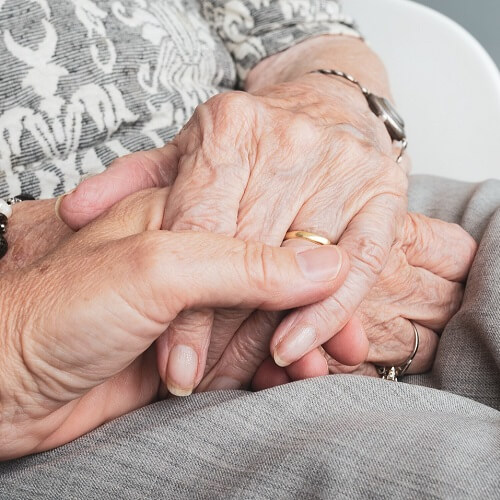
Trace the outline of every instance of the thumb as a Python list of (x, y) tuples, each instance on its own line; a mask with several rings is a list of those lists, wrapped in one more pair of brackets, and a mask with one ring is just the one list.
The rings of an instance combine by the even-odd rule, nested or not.
[[(258, 242), (248, 242), (212, 233), (156, 231), (149, 231), (135, 237), (133, 259), (135, 290), (139, 287), (139, 295), (155, 299), (144, 304), (148, 306), (156, 302), (159, 316), (154, 317), (159, 322), (165, 324), (175, 318), (182, 310), (206, 307), (225, 307), (249, 309), (282, 310), (316, 302), (330, 295), (342, 284), (348, 271), (349, 261), (345, 251), (335, 246), (280, 248), (271, 247)], [(130, 282), (130, 274), (124, 269), (124, 279)]]
[(118, 159), (106, 170), (100, 174), (86, 179), (74, 190), (67, 194), (60, 197), (56, 204), (56, 213), (61, 220), (74, 230), (78, 230), (92, 221), (113, 205), (133, 193), (149, 188), (171, 186), (177, 174), (178, 149), (173, 142), (164, 147), (147, 151), (135, 153)]
[(338, 288), (344, 280), (348, 265), (348, 258), (346, 252), (335, 246), (284, 248), (271, 247), (258, 242), (249, 242), (210, 233), (157, 231), (154, 236), (158, 238), (156, 248), (164, 255), (163, 259), (157, 259), (158, 264), (151, 268), (159, 287), (165, 289), (166, 285), (179, 301), (180, 309), (207, 307), (233, 307), (249, 309), (280, 310), (292, 308), (307, 303), (312, 303), (326, 297)]

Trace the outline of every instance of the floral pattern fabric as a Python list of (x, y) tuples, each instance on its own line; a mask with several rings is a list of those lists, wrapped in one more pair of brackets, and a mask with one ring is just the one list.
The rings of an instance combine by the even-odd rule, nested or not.
[(262, 59), (287, 48), (310, 36), (329, 33), (357, 36), (357, 31), (335, 0), (0, 0), (0, 198), (25, 191), (42, 198), (56, 196), (75, 187), (83, 176), (101, 171), (115, 159), (131, 152), (158, 147), (171, 140), (190, 117), (197, 106), (215, 94), (241, 86), (248, 72)]

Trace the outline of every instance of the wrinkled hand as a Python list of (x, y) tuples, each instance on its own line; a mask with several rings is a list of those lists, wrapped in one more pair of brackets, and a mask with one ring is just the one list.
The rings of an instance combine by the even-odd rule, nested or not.
[[(325, 235), (350, 255), (351, 270), (342, 288), (324, 302), (292, 312), (277, 329), (272, 342), (274, 359), (284, 367), (327, 341), (344, 327), (385, 267), (391, 247), (400, 236), (406, 207), (407, 176), (396, 162), (391, 142), (382, 122), (374, 116), (361, 93), (346, 82), (318, 75), (309, 75), (297, 80), (265, 89), (255, 95), (233, 92), (216, 96), (198, 108), (191, 120), (174, 141), (161, 149), (122, 159), (100, 176), (87, 181), (61, 202), (61, 215), (71, 227), (79, 228), (104, 209), (131, 192), (150, 186), (173, 185), (163, 221), (163, 228), (178, 231), (209, 231), (279, 246), (287, 230), (302, 229)], [(185, 342), (205, 359), (211, 331), (220, 343), (220, 353), (249, 313), (226, 311), (210, 311), (185, 312), (173, 323), (160, 341), (159, 362), (165, 369), (161, 376), (175, 393), (168, 369), (168, 357), (173, 347)]]
[[(198, 390), (233, 389), (248, 387), (253, 378), (252, 388), (259, 390), (296, 380), (334, 373), (353, 373), (377, 377), (375, 365), (389, 366), (402, 364), (408, 357), (414, 345), (414, 335), (409, 319), (415, 322), (420, 334), (420, 347), (408, 373), (422, 373), (431, 368), (438, 342), (438, 334), (460, 307), (465, 281), (476, 251), (476, 242), (459, 226), (411, 213), (406, 219), (403, 241), (392, 249), (388, 263), (375, 285), (357, 312), (357, 319), (353, 319), (348, 327), (319, 349), (314, 351), (285, 369), (277, 366), (269, 356), (269, 341), (281, 317), (275, 313), (257, 312), (241, 327), (217, 364), (201, 383)], [(358, 354), (363, 351), (365, 345), (365, 358), (357, 359)]]
[[(347, 258), (341, 259), (342, 251), (332, 247), (294, 250), (275, 248), (207, 233), (176, 233), (160, 231), (168, 190), (164, 189), (137, 193), (113, 207), (109, 212), (79, 232), (66, 238), (53, 252), (27, 266), (0, 275), (0, 328), (2, 335), (0, 354), (0, 459), (6, 459), (52, 448), (70, 441), (103, 423), (156, 400), (160, 381), (153, 344), (182, 309), (207, 307), (257, 308), (279, 310), (316, 302), (333, 293), (345, 279)], [(181, 386), (196, 377), (199, 370), (198, 354), (188, 347), (177, 346), (170, 354), (170, 365)], [(14, 232), (18, 214), (11, 219)], [(14, 211), (23, 211), (21, 204)]]

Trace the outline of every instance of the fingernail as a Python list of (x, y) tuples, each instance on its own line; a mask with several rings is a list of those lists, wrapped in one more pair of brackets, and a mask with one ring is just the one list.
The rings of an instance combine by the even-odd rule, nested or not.
[(241, 382), (233, 378), (225, 376), (221, 376), (215, 378), (208, 386), (206, 389), (207, 391), (226, 390), (236, 390), (241, 388)]
[(58, 197), (56, 201), (55, 207), (55, 211), (56, 217), (62, 222), (66, 222), (61, 218), (60, 213), (60, 207), (64, 198), (69, 195), (76, 191), (76, 187), (74, 188), (68, 192)]
[(342, 255), (339, 249), (335, 246), (322, 246), (309, 249), (296, 254), (296, 258), (299, 266), (306, 277), (313, 281), (329, 281), (335, 279), (339, 274), (342, 264)]
[(276, 364), (281, 367), (285, 367), (298, 360), (307, 353), (316, 341), (316, 329), (311, 326), (295, 327), (286, 334), (277, 346), (273, 354), (273, 357)]
[(167, 386), (169, 391), (176, 396), (188, 396), (192, 393), (194, 388), (198, 365), (198, 355), (191, 347), (183, 345), (177, 345), (172, 348), (169, 356), (167, 368)]

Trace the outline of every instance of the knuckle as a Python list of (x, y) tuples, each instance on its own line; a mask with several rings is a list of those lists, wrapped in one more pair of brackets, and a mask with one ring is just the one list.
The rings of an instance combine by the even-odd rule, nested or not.
[(470, 234), (457, 224), (452, 224), (454, 227), (459, 237), (457, 247), (459, 251), (459, 258), (462, 263), (466, 264), (468, 268), (471, 266), (477, 252), (478, 244)]
[(201, 105), (199, 109), (207, 111), (215, 127), (224, 129), (234, 133), (238, 131), (247, 130), (253, 116), (255, 105), (255, 98), (247, 93), (236, 91), (219, 94), (211, 98), (205, 105)]
[(448, 315), (448, 319), (450, 319), (457, 313), (461, 306), (463, 300), (464, 292), (464, 287), (457, 283), (452, 284), (452, 290), (450, 295)]
[(266, 352), (269, 353), (269, 341), (271, 340), (271, 336), (278, 327), (281, 321), (285, 315), (285, 313), (278, 313), (274, 311), (259, 311), (258, 318), (258, 328), (260, 332), (264, 332), (266, 336), (267, 342), (266, 348)]
[(280, 279), (276, 272), (274, 250), (273, 248), (257, 242), (247, 242), (245, 245), (243, 261), (243, 269), (248, 282), (251, 286), (258, 290), (274, 290), (279, 288), (280, 284)]
[(355, 125), (342, 124), (337, 126), (334, 135), (335, 143), (340, 152), (360, 162), (373, 164), (379, 168), (383, 166), (385, 162), (382, 160), (383, 156)]
[(173, 340), (178, 340), (182, 343), (186, 339), (192, 339), (199, 345), (204, 345), (210, 333), (212, 324), (212, 315), (210, 310), (204, 309), (199, 310), (187, 310), (181, 311), (174, 321), (169, 326), (169, 333)]
[(358, 240), (357, 263), (352, 264), (358, 267), (367, 275), (374, 276), (379, 276), (384, 269), (387, 261), (388, 254), (387, 250), (377, 239), (370, 235), (364, 235)]
[(407, 192), (408, 184), (408, 179), (404, 169), (399, 166), (393, 158), (380, 151), (375, 141), (367, 139), (357, 128), (351, 125), (338, 125), (334, 135), (334, 147), (332, 150), (336, 156), (347, 161), (351, 164), (358, 164), (366, 173), (366, 184), (372, 184), (382, 190), (400, 196)]
[(290, 115), (285, 130), (285, 132), (289, 140), (297, 141), (297, 140), (308, 145), (316, 143), (321, 132), (313, 118), (307, 114), (302, 112), (297, 112)]
[(244, 112), (246, 109), (246, 105), (252, 100), (252, 96), (244, 92), (238, 91), (232, 91), (219, 94), (213, 97), (208, 101), (212, 106), (224, 109), (230, 111), (237, 111), (241, 110)]
[(346, 125), (342, 125), (337, 127), (335, 134), (335, 144), (342, 154), (355, 158), (365, 158), (367, 159), (372, 158), (374, 149), (367, 143), (369, 142), (363, 140), (361, 135), (355, 127)]
[(450, 297), (450, 291), (445, 282), (443, 283), (438, 280), (431, 280), (419, 275), (416, 279), (413, 288), (413, 293), (417, 296), (421, 296), (423, 300), (430, 306), (438, 307), (446, 305), (449, 301)]
[(325, 337), (327, 340), (340, 331), (340, 330), (352, 317), (354, 309), (354, 303), (349, 304), (339, 300), (339, 298), (333, 295), (321, 303), (314, 305), (314, 312), (315, 318), (314, 323), (320, 325), (324, 325)]
[(446, 282), (440, 285), (433, 285), (420, 288), (425, 290), (423, 298), (422, 305), (428, 310), (430, 323), (434, 327), (438, 329), (444, 328), (449, 321), (458, 311), (461, 305), (463, 296), (463, 287), (457, 283), (448, 283)]
[(217, 213), (211, 216), (207, 215), (201, 219), (195, 216), (190, 216), (184, 217), (180, 220), (176, 221), (171, 225), (170, 230), (181, 232), (207, 232), (219, 234), (230, 235), (232, 236), (236, 230), (236, 222), (232, 223), (225, 218), (219, 218)]
[(247, 318), (251, 311), (245, 310), (244, 311), (236, 309), (218, 309), (216, 319), (217, 317), (217, 326), (220, 328), (228, 328), (232, 327), (236, 324), (238, 325), (242, 323)]
[(429, 223), (429, 219), (420, 214), (411, 213), (406, 215), (404, 227), (404, 237), (403, 246), (406, 252), (410, 251), (414, 254), (418, 255), (429, 247), (434, 238), (433, 232)]
[(179, 201), (176, 205), (177, 209), (173, 212), (170, 217), (164, 216), (163, 226), (169, 230), (182, 232), (186, 231), (205, 232), (209, 232), (231, 236), (235, 235), (237, 228), (237, 208), (232, 202), (225, 200), (222, 194), (217, 194), (213, 191), (206, 194), (202, 193), (197, 200), (196, 190), (194, 193), (185, 193), (186, 198)]
[(238, 341), (234, 343), (232, 350), (232, 358), (233, 364), (239, 367), (240, 371), (244, 373), (248, 378), (247, 382), (249, 382), (260, 363), (266, 359), (269, 354), (269, 347), (267, 338), (260, 336), (253, 336), (249, 335), (242, 338), (238, 338)]
[[(222, 175), (233, 177), (238, 184), (248, 175), (249, 165), (249, 159), (254, 148), (256, 123), (255, 118), (257, 101), (254, 97), (241, 92), (227, 92), (213, 97), (208, 101), (197, 108), (194, 121), (197, 125), (189, 129), (183, 136), (183, 150), (188, 154), (180, 164), (181, 169), (187, 166), (195, 172), (192, 176), (192, 181), (210, 182)], [(224, 185), (228, 185), (227, 178)]]

